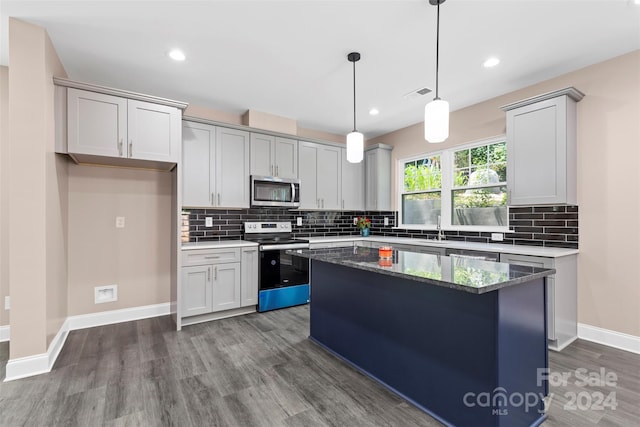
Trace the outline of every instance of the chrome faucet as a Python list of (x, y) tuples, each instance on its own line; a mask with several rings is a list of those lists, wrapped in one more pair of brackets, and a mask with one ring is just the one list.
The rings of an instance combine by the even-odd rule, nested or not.
[(438, 215), (437, 220), (437, 228), (438, 232), (437, 239), (439, 241), (441, 241), (445, 239), (445, 236), (442, 230), (441, 225), (441, 217), (442, 216)]

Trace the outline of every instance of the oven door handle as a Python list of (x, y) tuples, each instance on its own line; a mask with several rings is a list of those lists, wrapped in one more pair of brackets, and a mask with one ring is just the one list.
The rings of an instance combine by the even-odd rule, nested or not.
[(293, 183), (291, 183), (292, 192), (292, 196), (291, 201), (293, 203), (295, 202), (296, 198), (295, 184)]
[(265, 245), (261, 245), (259, 248), (261, 252), (273, 250), (278, 250), (301, 249), (308, 249), (310, 244), (306, 243), (294, 243), (292, 244), (287, 244)]

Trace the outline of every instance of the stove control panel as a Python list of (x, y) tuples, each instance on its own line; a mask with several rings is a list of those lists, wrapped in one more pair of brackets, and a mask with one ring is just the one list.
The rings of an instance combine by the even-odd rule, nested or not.
[(292, 226), (290, 222), (244, 222), (244, 231), (249, 234), (256, 233), (291, 233), (292, 229)]

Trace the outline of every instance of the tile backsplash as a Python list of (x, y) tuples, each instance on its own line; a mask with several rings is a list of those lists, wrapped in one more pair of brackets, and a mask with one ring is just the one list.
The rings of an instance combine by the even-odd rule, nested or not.
[[(306, 211), (283, 208), (258, 208), (229, 210), (195, 209), (183, 209), (182, 224), (182, 241), (202, 241), (240, 239), (243, 233), (243, 222), (248, 221), (288, 221), (292, 223), (294, 236), (298, 238), (323, 236), (358, 235), (359, 231), (353, 223), (353, 217), (366, 216), (372, 220), (371, 235), (377, 235), (416, 238), (434, 238), (436, 231), (412, 230), (395, 228), (397, 212), (393, 211)], [(571, 205), (558, 205), (556, 206), (544, 206), (510, 207), (509, 212), (510, 226), (513, 232), (504, 234), (504, 244), (508, 244), (574, 248), (578, 248), (578, 207)], [(491, 241), (491, 232), (445, 231), (447, 240), (479, 242), (487, 243)], [(212, 217), (213, 227), (205, 227), (205, 217)], [(303, 225), (298, 227), (295, 220), (301, 216)], [(385, 216), (390, 224), (384, 227)]]

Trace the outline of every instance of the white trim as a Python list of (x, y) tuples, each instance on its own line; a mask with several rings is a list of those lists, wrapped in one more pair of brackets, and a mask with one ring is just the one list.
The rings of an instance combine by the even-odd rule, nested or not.
[(11, 359), (7, 362), (6, 369), (5, 382), (41, 374), (50, 372), (59, 354), (62, 349), (68, 335), (69, 327), (69, 323), (67, 318), (53, 339), (45, 353), (15, 359)]
[(638, 354), (640, 354), (640, 337), (619, 332), (605, 329), (585, 324), (578, 323), (578, 338), (605, 345)]
[(5, 342), (10, 340), (10, 326), (8, 325), (2, 325), (4, 326), (0, 326), (0, 342)]
[[(9, 381), (50, 372), (66, 340), (69, 331), (142, 319), (170, 314), (170, 303), (152, 305), (73, 316), (67, 318), (47, 349), (45, 353), (9, 360), (6, 366), (6, 376), (4, 381)], [(0, 333), (6, 329), (7, 338), (8, 340), (9, 326), (1, 326)]]
[(74, 316), (68, 318), (70, 330), (75, 330), (88, 328), (142, 319), (161, 316), (170, 314), (170, 303), (164, 303), (160, 304), (135, 307), (94, 313)]

